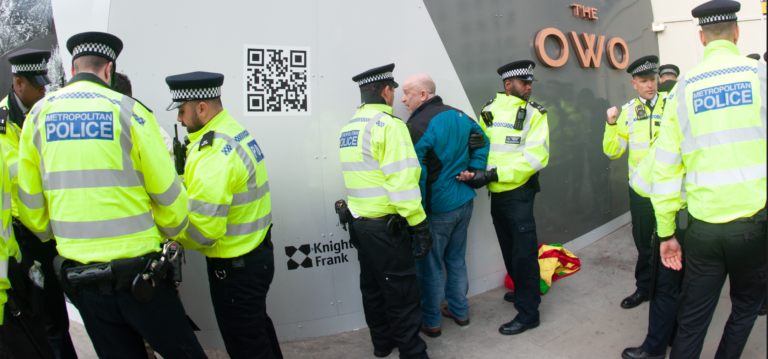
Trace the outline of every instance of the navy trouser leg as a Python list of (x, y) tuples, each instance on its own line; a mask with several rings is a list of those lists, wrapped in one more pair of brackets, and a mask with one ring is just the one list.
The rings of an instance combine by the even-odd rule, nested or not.
[(273, 324), (266, 311), (266, 297), (274, 276), (274, 257), (272, 249), (260, 247), (242, 257), (244, 266), (234, 267), (231, 260), (225, 261), (223, 278), (218, 278), (215, 272), (216, 268), (215, 259), (207, 259), (210, 292), (219, 328), (229, 356), (234, 359), (247, 358), (260, 358), (269, 359), (282, 357)]
[(93, 285), (84, 287), (74, 300), (79, 308), (83, 308), (83, 320), (89, 335), (100, 358), (142, 358), (147, 356), (142, 337), (164, 358), (206, 358), (202, 348), (196, 338), (188, 321), (183, 307), (169, 280), (156, 283), (156, 293), (152, 299), (143, 303), (136, 300), (128, 290), (117, 291), (112, 295), (100, 294), (97, 287)]
[(632, 233), (635, 244), (638, 251), (638, 258), (636, 263), (635, 274), (637, 291), (639, 294), (647, 296), (649, 292), (652, 268), (651, 266), (652, 246), (652, 238), (656, 223), (654, 210), (650, 198), (645, 198), (639, 195), (630, 187), (629, 189), (630, 205), (630, 209), (632, 224)]
[(524, 186), (511, 191), (492, 194), (491, 212), (499, 243), (506, 268), (515, 286), (515, 300), (514, 305), (519, 314), (515, 319), (522, 323), (529, 324), (539, 320), (540, 288), (540, 270), (538, 260), (538, 244), (533, 209), (535, 193), (529, 186)]

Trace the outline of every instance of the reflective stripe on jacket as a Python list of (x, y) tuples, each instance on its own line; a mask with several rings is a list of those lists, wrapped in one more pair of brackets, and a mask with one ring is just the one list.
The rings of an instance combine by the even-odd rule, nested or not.
[[(3, 146), (3, 150), (5, 158), (5, 162), (8, 168), (11, 183), (12, 205), (12, 216), (18, 218), (18, 211), (17, 204), (18, 198), (17, 194), (18, 178), (19, 142), (21, 130), (15, 122), (10, 119), (11, 113), (9, 112), (9, 117), (6, 123), (6, 134), (0, 134), (0, 142)], [(10, 96), (6, 96), (0, 103), (0, 108), (10, 106), (9, 101)]]
[[(206, 124), (201, 130), (189, 134), (190, 141), (185, 168), (185, 182), (189, 196), (189, 215), (190, 223), (182, 237), (183, 243), (187, 248), (196, 249), (208, 257), (217, 258), (233, 258), (248, 253), (262, 243), (272, 222), (270, 191), (263, 153), (252, 135), (230, 116), (227, 111), (223, 110)], [(213, 132), (213, 143), (205, 143), (209, 139), (206, 134)]]
[[(14, 257), (17, 261), (21, 262), (21, 256), (18, 245), (16, 242), (12, 224), (11, 209), (10, 203), (11, 199), (11, 192), (10, 179), (3, 153), (5, 144), (0, 143), (0, 169), (2, 181), (0, 184), (0, 193), (3, 193), (0, 197), (0, 204), (2, 207), (2, 215), (0, 221), (1, 228), (0, 251), (0, 313), (4, 313), (4, 306), (7, 301), (7, 295), (6, 291), (10, 288), (10, 283), (8, 277), (8, 262), (9, 258)], [(3, 316), (0, 314), (0, 325), (3, 325)]]
[(490, 141), (487, 170), (497, 167), (498, 182), (493, 182), (488, 185), (489, 190), (495, 193), (509, 191), (524, 185), (530, 177), (547, 166), (549, 159), (549, 130), (547, 112), (540, 106), (529, 102), (522, 130), (513, 129), (518, 109), (527, 102), (515, 96), (498, 93), (496, 99), (490, 104), (484, 107), (483, 111), (492, 112), (493, 116), (492, 126), (487, 126), (484, 121), (480, 121), (480, 126), (485, 132)]
[(23, 223), (43, 241), (56, 237), (58, 253), (63, 257), (85, 263), (135, 257), (159, 250), (162, 237), (176, 238), (187, 225), (187, 194), (167, 153), (155, 119), (151, 112), (135, 100), (111, 90), (95, 75), (82, 73), (75, 76), (66, 87), (48, 95), (38, 102), (31, 111), (22, 132), (19, 168), (19, 216)]
[(684, 183), (687, 193), (689, 211), (694, 218), (711, 223), (725, 223), (741, 217), (750, 217), (766, 205), (766, 65), (741, 56), (735, 44), (720, 39), (710, 43), (705, 48), (704, 61), (687, 73), (679, 82), (667, 100), (665, 117), (662, 122), (655, 158), (651, 199), (655, 208), (659, 236), (670, 236), (675, 230), (674, 216), (680, 193), (680, 186)]
[[(657, 95), (656, 101), (653, 105), (653, 111), (637, 97), (624, 104), (614, 126), (606, 122), (603, 143), (603, 151), (612, 160), (619, 159), (629, 146), (629, 153), (628, 164), (629, 170), (628, 177), (632, 174), (640, 162), (647, 155), (652, 141), (658, 134), (663, 113), (663, 95)], [(645, 114), (645, 118), (638, 119), (641, 107)]]
[(426, 220), (426, 215), (421, 203), (421, 194), (418, 181), (421, 173), (421, 165), (418, 160), (408, 129), (399, 118), (392, 116), (392, 107), (382, 104), (367, 104), (361, 107), (349, 123), (342, 128), (340, 138), (340, 153), (342, 169), (348, 196), (348, 205), (351, 210), (363, 217), (373, 218), (398, 213), (407, 219), (409, 224), (414, 225)]

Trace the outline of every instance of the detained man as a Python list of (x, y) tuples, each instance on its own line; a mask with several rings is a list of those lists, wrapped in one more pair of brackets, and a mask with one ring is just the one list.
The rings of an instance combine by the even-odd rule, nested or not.
[[(460, 175), (471, 168), (482, 169), (486, 167), (489, 143), (478, 123), (461, 111), (444, 104), (440, 96), (435, 95), (436, 85), (427, 74), (417, 74), (408, 78), (404, 84), (402, 101), (411, 115), (407, 123), (417, 156), (422, 169), (419, 181), (423, 204), (434, 240), (434, 247), (425, 257), (416, 259), (418, 284), (421, 295), (422, 323), (422, 332), (433, 339), (441, 335), (441, 316), (452, 319), (461, 327), (469, 324), (467, 292), (469, 287), (465, 258), (468, 227), (472, 214), (475, 191), (465, 183), (458, 181)], [(443, 263), (447, 272), (444, 277)], [(444, 298), (449, 304), (442, 305)]]

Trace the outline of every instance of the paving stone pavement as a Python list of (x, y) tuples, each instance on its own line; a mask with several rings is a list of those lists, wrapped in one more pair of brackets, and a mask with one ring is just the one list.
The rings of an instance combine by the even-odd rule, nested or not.
[[(516, 336), (504, 336), (498, 333), (498, 327), (513, 318), (516, 312), (512, 304), (502, 300), (506, 288), (500, 287), (469, 298), (471, 325), (462, 328), (444, 317), (442, 324), (442, 336), (434, 339), (422, 336), (427, 343), (430, 358), (439, 359), (503, 358), (536, 358), (545, 359), (568, 358), (621, 358), (622, 349), (642, 344), (647, 328), (649, 304), (645, 303), (635, 309), (625, 310), (619, 306), (620, 301), (634, 291), (634, 264), (636, 260), (636, 251), (631, 235), (631, 227), (628, 225), (575, 253), (582, 261), (582, 271), (554, 283), (550, 291), (541, 299), (541, 327)], [(350, 359), (374, 358), (368, 328), (357, 331), (298, 341), (282, 343), (281, 348), (286, 359)], [(729, 287), (726, 283), (706, 338), (701, 358), (713, 358), (730, 312)], [(758, 317), (742, 357), (746, 359), (766, 359), (766, 317)], [(80, 359), (97, 358), (82, 324), (71, 322), (71, 332)], [(224, 350), (210, 350), (205, 353), (212, 359), (229, 359)], [(395, 350), (388, 358), (397, 358), (399, 353)]]

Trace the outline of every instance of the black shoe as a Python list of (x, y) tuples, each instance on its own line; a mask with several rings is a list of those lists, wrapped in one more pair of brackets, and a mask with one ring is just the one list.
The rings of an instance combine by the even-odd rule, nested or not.
[(634, 348), (629, 348), (625, 349), (622, 353), (622, 358), (625, 359), (665, 359), (665, 354), (659, 356), (655, 356), (647, 353), (643, 351), (642, 347), (638, 347)]
[(431, 338), (436, 338), (440, 336), (441, 336), (441, 330), (438, 326), (438, 328), (428, 328), (422, 325), (421, 328), (421, 332)]
[(649, 299), (647, 295), (640, 295), (637, 291), (630, 296), (625, 298), (621, 303), (621, 307), (625, 309), (630, 309), (634, 308), (638, 306)]
[(514, 296), (515, 298), (514, 292), (509, 292), (504, 294), (504, 300), (510, 302), (514, 303)]
[(503, 325), (499, 328), (499, 332), (504, 335), (514, 335), (522, 333), (529, 329), (537, 328), (540, 324), (539, 320), (533, 323), (525, 324), (514, 320), (510, 322)]
[(761, 307), (759, 311), (759, 316), (765, 316), (767, 313), (768, 315), (768, 305), (767, 307), (768, 301), (768, 297), (766, 297), (766, 298), (763, 302)]
[(393, 345), (390, 349), (382, 351), (374, 350), (374, 356), (378, 357), (379, 358), (384, 358), (390, 355), (393, 349), (398, 347), (395, 345)]

